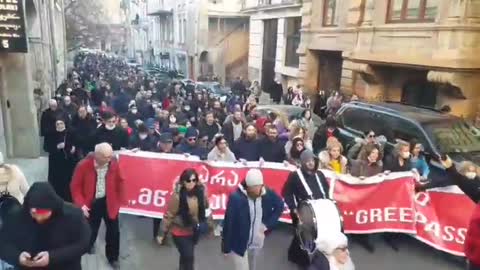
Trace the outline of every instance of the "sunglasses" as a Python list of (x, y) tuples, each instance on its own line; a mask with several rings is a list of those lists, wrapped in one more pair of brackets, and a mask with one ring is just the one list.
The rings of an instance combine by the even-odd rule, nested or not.
[(188, 179), (183, 182), (188, 183), (189, 183), (196, 182), (194, 183), (198, 182), (198, 179), (196, 178), (192, 179)]
[(192, 142), (193, 142), (197, 140), (197, 138), (193, 137), (188, 138), (188, 140)]

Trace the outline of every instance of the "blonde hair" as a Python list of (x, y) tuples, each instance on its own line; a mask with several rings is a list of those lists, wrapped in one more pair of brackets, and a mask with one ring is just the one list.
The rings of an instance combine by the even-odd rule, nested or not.
[(462, 161), (459, 166), (459, 170), (458, 170), (460, 174), (464, 175), (469, 171), (470, 167), (474, 167), (477, 174), (478, 175), (480, 175), (480, 171), (479, 167), (472, 162), (470, 161)]
[(400, 153), (400, 150), (404, 147), (408, 147), (409, 152), (410, 150), (410, 144), (407, 142), (399, 140), (395, 146), (395, 153), (398, 154)]
[(329, 152), (333, 149), (338, 147), (340, 149), (340, 153), (344, 152), (343, 151), (343, 146), (336, 137), (331, 137), (327, 139), (326, 146), (327, 151)]

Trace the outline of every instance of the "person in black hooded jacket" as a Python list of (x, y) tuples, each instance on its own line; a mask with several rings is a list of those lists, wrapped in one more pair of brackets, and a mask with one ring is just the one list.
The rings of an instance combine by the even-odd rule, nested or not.
[(81, 210), (68, 203), (64, 202), (54, 191), (50, 184), (42, 182), (33, 184), (25, 198), (23, 207), (12, 212), (0, 230), (0, 258), (20, 270), (28, 269), (49, 270), (81, 270), (81, 258), (88, 250), (91, 230)]
[(109, 112), (105, 112), (102, 116), (103, 123), (96, 131), (94, 135), (93, 142), (91, 149), (93, 149), (95, 145), (104, 142), (110, 143), (114, 151), (122, 150), (120, 148), (128, 148), (129, 144), (129, 140), (127, 132), (119, 126), (116, 125), (117, 119), (115, 115)]

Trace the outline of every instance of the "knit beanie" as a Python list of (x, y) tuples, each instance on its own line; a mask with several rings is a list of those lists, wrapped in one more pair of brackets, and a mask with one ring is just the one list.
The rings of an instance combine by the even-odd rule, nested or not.
[(247, 172), (245, 180), (246, 184), (247, 187), (263, 185), (264, 184), (262, 172), (258, 169), (251, 169)]

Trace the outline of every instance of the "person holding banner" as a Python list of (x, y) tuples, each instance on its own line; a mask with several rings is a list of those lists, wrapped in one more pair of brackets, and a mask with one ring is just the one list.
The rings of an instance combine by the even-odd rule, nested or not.
[(222, 235), (222, 252), (232, 260), (234, 270), (256, 270), (256, 261), (259, 251), (263, 247), (265, 236), (265, 232), (274, 228), (283, 211), (284, 207), (282, 199), (272, 190), (264, 186), (263, 175), (259, 169), (250, 169), (247, 173), (245, 179), (235, 192), (230, 195), (227, 205)]
[(163, 227), (162, 229), (163, 235), (159, 237), (159, 242), (162, 243), (166, 236), (171, 233), (176, 247), (180, 254), (179, 261), (179, 270), (194, 270), (194, 249), (199, 240), (199, 236), (207, 230), (212, 231), (213, 227), (211, 217), (207, 210), (209, 209), (208, 196), (205, 188), (199, 180), (197, 172), (193, 169), (186, 169), (181, 175), (174, 192), (170, 199), (167, 212), (164, 217)]
[(94, 253), (94, 247), (102, 219), (104, 220), (106, 227), (106, 243), (105, 252), (110, 265), (115, 269), (119, 269), (119, 251), (120, 247), (119, 212), (120, 208), (124, 203), (124, 180), (120, 174), (120, 170), (118, 161), (113, 155), (113, 150), (111, 145), (105, 142), (95, 146), (95, 152), (90, 154), (79, 163), (75, 169), (70, 186), (74, 204), (80, 208), (85, 216), (89, 221), (92, 232), (90, 240), (90, 253)]
[[(319, 161), (312, 151), (308, 149), (304, 150), (300, 156), (301, 162), (301, 167), (295, 171), (291, 172), (283, 188), (282, 194), (289, 209), (294, 227), (297, 228), (299, 221), (297, 209), (300, 203), (307, 200), (328, 199), (329, 197), (329, 185), (325, 177), (322, 172), (318, 170), (319, 165)], [(301, 246), (299, 236), (296, 234), (292, 241), (288, 251), (288, 260), (302, 267), (307, 267), (310, 263), (310, 259)]]

